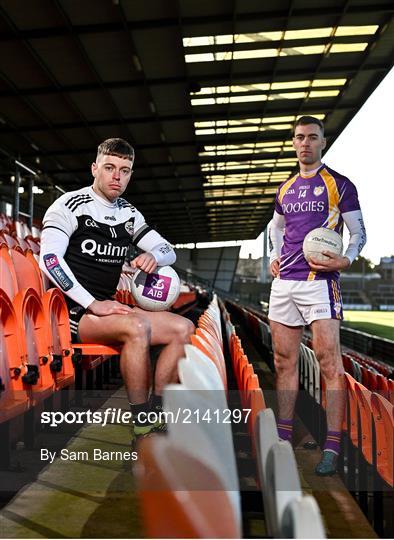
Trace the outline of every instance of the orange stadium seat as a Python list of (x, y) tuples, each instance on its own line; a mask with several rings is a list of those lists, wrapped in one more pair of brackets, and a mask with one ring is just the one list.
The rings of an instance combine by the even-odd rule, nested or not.
[(7, 233), (3, 232), (1, 235), (4, 243), (10, 248), (12, 248), (16, 247), (20, 249), (19, 243), (17, 239)]
[(394, 487), (394, 407), (388, 400), (374, 392), (371, 397), (371, 404), (373, 417), (375, 426), (376, 442), (376, 461), (377, 471), (385, 481), (392, 487)]
[(224, 364), (224, 359), (222, 346), (221, 339), (219, 342), (219, 339), (215, 336), (214, 336), (206, 330), (202, 328), (197, 327), (195, 333), (198, 337), (199, 336), (211, 346), (214, 350), (218, 358), (222, 359), (222, 360)]
[(255, 440), (256, 420), (258, 415), (260, 411), (266, 409), (266, 405), (263, 392), (260, 387), (256, 387), (247, 390), (248, 398), (247, 408), (250, 408), (250, 413), (248, 419), (248, 431), (251, 437), (252, 441), (252, 446), (253, 452), (255, 455)]
[(242, 373), (249, 363), (248, 359), (246, 355), (240, 352), (237, 356), (236, 363), (235, 373), (237, 385), (237, 387), (240, 391), (242, 388)]
[(68, 310), (63, 295), (59, 289), (51, 289), (43, 295), (42, 299), (44, 310), (49, 320), (49, 331), (51, 338), (50, 343), (51, 361), (50, 368), (55, 381), (56, 390), (74, 383), (74, 367), (72, 361), (72, 356), (73, 348), (71, 342), (71, 337)]
[[(0, 422), (4, 422), (26, 411), (29, 407), (29, 401), (26, 389), (23, 386), (21, 377), (25, 372), (25, 368), (23, 364), (24, 356), (24, 352), (21, 346), (22, 339), (15, 311), (11, 301), (3, 289), (0, 289), (0, 347), (1, 351), (0, 362)], [(4, 269), (0, 263), (0, 270)]]
[[(12, 259), (6, 246), (0, 247), (0, 267), (2, 278), (2, 288), (12, 302), (15, 311), (20, 333), (20, 345), (23, 352), (23, 365), (20, 374), (20, 379), (23, 384), (23, 388), (34, 394), (34, 399), (47, 397), (53, 390), (54, 386), (48, 363), (50, 352), (48, 344), (49, 340), (48, 329), (40, 296), (32, 287), (19, 288), (18, 279)], [(23, 257), (16, 249), (13, 254)]]
[(225, 389), (227, 389), (227, 377), (224, 362), (221, 358), (219, 358), (217, 354), (212, 345), (208, 343), (200, 336), (196, 335), (191, 335), (191, 343), (201, 350), (201, 351), (213, 361), (217, 368), (222, 379)]
[(173, 310), (178, 312), (182, 311), (182, 308), (186, 308), (187, 307), (189, 309), (197, 304), (197, 296), (195, 291), (191, 291), (189, 292), (181, 292), (181, 293), (178, 298), (175, 302), (172, 307)]
[(376, 384), (377, 382), (376, 392), (384, 397), (389, 400), (389, 386), (387, 378), (381, 374), (377, 374), (376, 377)]
[(165, 438), (158, 436), (143, 440), (139, 454), (139, 466), (136, 471), (139, 482), (139, 490), (146, 537), (153, 538), (241, 538), (241, 532), (229, 497), (218, 475), (204, 463), (171, 445)]
[(29, 247), (29, 248), (33, 253), (38, 255), (39, 254), (40, 248), (39, 242), (30, 237), (26, 237), (25, 240)]
[(349, 373), (345, 373), (345, 378), (347, 386), (347, 406), (346, 413), (344, 421), (344, 427), (348, 432), (348, 434), (352, 443), (355, 447), (358, 447), (358, 399), (356, 393), (355, 387), (356, 381)]
[(246, 390), (247, 386), (247, 380), (254, 375), (254, 370), (252, 364), (248, 361), (247, 365), (244, 368), (241, 374), (241, 388), (242, 390)]
[(34, 254), (31, 250), (26, 250), (25, 255), (26, 259), (30, 262), (35, 272), (37, 277), (38, 277), (39, 283), (36, 282), (38, 287), (42, 290), (41, 295), (43, 295), (45, 291), (51, 288), (51, 284), (49, 280), (45, 274), (40, 270), (39, 266), (38, 255)]
[(28, 256), (22, 254), (14, 249), (10, 249), (10, 254), (14, 265), (19, 291), (31, 287), (36, 291), (41, 298), (44, 311), (45, 323), (47, 329), (48, 349), (50, 356), (50, 362), (49, 367), (57, 388), (62, 387), (73, 382), (74, 376), (74, 371), (71, 360), (72, 356), (71, 337), (69, 326), (69, 319), (67, 307), (63, 296), (59, 289), (55, 288), (50, 289), (44, 293), (43, 284), (40, 271), (33, 255)]
[(388, 382), (388, 398), (391, 404), (394, 405), (394, 380), (390, 379), (386, 382)]
[(222, 347), (221, 337), (217, 328), (216, 323), (212, 317), (209, 314), (205, 313), (199, 318), (198, 322), (198, 326), (206, 331), (210, 334), (212, 335), (212, 337), (216, 339), (221, 346)]
[[(50, 364), (50, 373), (55, 382), (56, 388), (64, 386), (72, 382), (73, 374), (71, 367), (70, 351), (73, 355), (72, 358), (85, 369), (91, 369), (102, 363), (104, 357), (118, 355), (121, 349), (99, 344), (70, 344), (71, 340), (67, 307), (63, 295), (59, 289), (51, 288), (42, 296), (45, 313), (47, 330), (47, 343), (49, 353), (55, 354)], [(27, 252), (26, 256), (14, 249), (10, 250), (13, 264), (16, 271), (15, 275), (20, 287), (32, 287), (41, 294), (44, 290), (42, 275), (34, 255)]]
[(373, 464), (373, 454), (372, 450), (373, 446), (372, 439), (372, 421), (371, 392), (360, 383), (355, 381), (355, 392), (356, 392), (360, 421), (359, 425), (361, 440), (361, 447), (362, 453), (365, 459), (369, 464)]

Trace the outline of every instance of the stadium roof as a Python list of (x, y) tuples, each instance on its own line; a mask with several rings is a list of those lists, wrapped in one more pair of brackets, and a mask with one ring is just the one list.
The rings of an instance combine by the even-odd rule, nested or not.
[(3, 0), (0, 5), (0, 150), (0, 176), (3, 193), (9, 188), (13, 167), (10, 155), (41, 171), (37, 184), (45, 190), (35, 201), (43, 211), (53, 198), (51, 185), (69, 190), (88, 185), (92, 178), (89, 172), (97, 144), (107, 137), (120, 136), (130, 141), (136, 148), (135, 172), (127, 196), (153, 225), (173, 243), (255, 238), (271, 218), (276, 187), (294, 170), (296, 163), (291, 146), (291, 127), (297, 115), (316, 114), (325, 121), (329, 147), (393, 65), (393, 1), (279, 0), (270, 3), (257, 0), (196, 2), (192, 0), (175, 1), (75, 0)]

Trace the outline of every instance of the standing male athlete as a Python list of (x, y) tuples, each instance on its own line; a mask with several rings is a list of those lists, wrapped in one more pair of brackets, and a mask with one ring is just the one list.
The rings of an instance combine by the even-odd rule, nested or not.
[[(270, 230), (270, 267), (273, 278), (269, 308), (269, 316), (273, 342), (279, 415), (278, 422), (278, 432), (281, 439), (290, 440), (292, 436), (294, 409), (298, 390), (298, 357), (304, 325), (311, 325), (313, 337), (313, 348), (326, 384), (327, 394), (327, 436), (321, 461), (316, 468), (316, 473), (323, 476), (335, 474), (339, 451), (345, 402), (345, 390), (344, 373), (340, 347), (339, 328), (342, 317), (342, 302), (339, 284), (339, 272), (348, 268), (365, 244), (366, 234), (356, 188), (349, 180), (321, 163), (322, 152), (326, 145), (323, 125), (316, 117), (304, 116), (296, 120), (293, 141), (300, 167), (299, 173), (279, 186), (276, 198), (275, 210)], [(349, 245), (343, 257), (326, 250), (328, 260), (320, 261), (313, 259), (308, 263), (304, 257), (302, 248), (304, 238), (309, 231), (318, 227), (326, 227), (342, 234), (344, 222), (350, 233)]]
[[(138, 307), (132, 308), (113, 300), (129, 245), (133, 244), (144, 251), (131, 262), (131, 266), (149, 273), (154, 272), (157, 266), (173, 264), (176, 258), (173, 249), (164, 238), (146, 224), (143, 215), (121, 196), (128, 186), (133, 170), (134, 150), (125, 140), (115, 138), (104, 141), (98, 148), (96, 162), (92, 164), (93, 185), (63, 195), (53, 203), (44, 216), (41, 242), (40, 267), (53, 282), (65, 293), (70, 315), (70, 325), (74, 341), (108, 344), (121, 344), (120, 367), (133, 415), (134, 427), (133, 438), (146, 435), (162, 426), (144, 422), (149, 411), (159, 409), (164, 385), (177, 380), (177, 363), (184, 353), (184, 344), (189, 342), (194, 326), (188, 319), (169, 312), (147, 312)], [(158, 360), (155, 374), (154, 393), (148, 398), (150, 382), (150, 345), (164, 345)]]

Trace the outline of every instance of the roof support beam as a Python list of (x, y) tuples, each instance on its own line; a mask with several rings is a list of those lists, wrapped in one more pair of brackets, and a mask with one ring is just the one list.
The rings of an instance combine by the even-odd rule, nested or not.
[[(215, 112), (210, 112), (190, 114), (160, 115), (160, 122), (183, 121), (190, 121), (194, 120), (198, 121), (215, 120), (219, 120), (225, 117), (225, 110), (221, 111), (216, 111), (217, 107), (215, 107)], [(315, 113), (320, 110), (328, 113), (334, 110), (329, 104), (327, 107), (326, 103), (314, 104), (310, 102), (303, 104), (302, 111), (304, 114)], [(261, 107), (256, 109), (232, 111), (232, 119), (254, 117), (261, 114)], [(73, 130), (86, 127), (84, 122), (61, 122), (52, 124), (54, 129)], [(135, 125), (140, 124), (155, 123), (156, 119), (153, 115), (142, 117), (125, 117), (125, 122)], [(288, 106), (269, 111), (269, 116), (275, 116), (294, 115), (295, 108), (293, 103), (293, 106)], [(89, 126), (93, 128), (96, 127), (115, 126), (117, 121), (113, 118), (109, 118), (98, 120), (90, 121)], [(44, 131), (48, 129), (40, 123), (35, 125), (20, 125), (18, 130), (30, 133)], [(360, 104), (357, 102), (339, 105), (335, 110), (358, 110)], [(4, 126), (0, 126), (0, 133), (8, 133), (12, 131)]]
[[(179, 17), (164, 17), (160, 19), (137, 20), (127, 21), (127, 26), (130, 31), (137, 30), (146, 30), (179, 27)], [(305, 26), (309, 27), (308, 19), (317, 17), (333, 17), (340, 16), (343, 11), (342, 5), (332, 7), (304, 8), (293, 9), (292, 17), (305, 19)], [(273, 21), (277, 20), (280, 25), (288, 15), (288, 10), (269, 10), (236, 14), (238, 22), (251, 22), (268, 20)], [(382, 14), (392, 14), (394, 9), (386, 3), (371, 5), (349, 6), (346, 14), (357, 16), (365, 16), (365, 21)], [(182, 27), (201, 25), (211, 25), (224, 22), (233, 23), (233, 12), (229, 11), (215, 15), (188, 17), (181, 18)], [(29, 40), (50, 38), (68, 35), (68, 29), (62, 25), (57, 27), (41, 28), (20, 31), (20, 39)], [(78, 25), (73, 26), (74, 32), (79, 35), (90, 34), (119, 32), (123, 31), (123, 25), (119, 22)], [(0, 41), (14, 41), (18, 38), (10, 31), (4, 31), (1, 36)]]

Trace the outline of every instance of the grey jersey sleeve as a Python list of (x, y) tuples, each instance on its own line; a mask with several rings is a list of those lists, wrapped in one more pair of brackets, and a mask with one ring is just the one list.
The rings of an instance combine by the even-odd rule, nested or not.
[(344, 256), (350, 260), (350, 264), (358, 256), (366, 243), (367, 239), (365, 227), (361, 210), (356, 210), (348, 212), (342, 214), (342, 217), (346, 226), (348, 229), (350, 234), (349, 243)]
[(284, 216), (275, 211), (274, 213), (269, 230), (269, 239), (270, 259), (270, 263), (280, 258), (281, 250), (283, 243), (284, 234), (285, 230), (285, 220)]
[(166, 240), (157, 232), (147, 225), (143, 216), (138, 210), (135, 220), (133, 242), (133, 243), (142, 250), (153, 255), (158, 265), (161, 266), (170, 265), (174, 263), (176, 259), (176, 254), (170, 243)]

